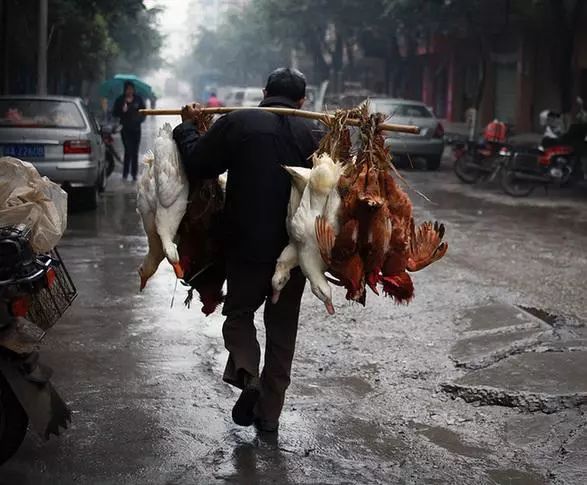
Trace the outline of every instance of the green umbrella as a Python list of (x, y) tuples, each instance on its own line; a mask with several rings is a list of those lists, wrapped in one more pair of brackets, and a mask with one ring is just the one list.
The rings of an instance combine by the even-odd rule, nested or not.
[(116, 74), (114, 78), (104, 81), (100, 86), (100, 96), (111, 100), (115, 99), (123, 93), (123, 90), (125, 81), (130, 81), (134, 84), (137, 94), (146, 99), (150, 99), (155, 97), (151, 86), (133, 74)]

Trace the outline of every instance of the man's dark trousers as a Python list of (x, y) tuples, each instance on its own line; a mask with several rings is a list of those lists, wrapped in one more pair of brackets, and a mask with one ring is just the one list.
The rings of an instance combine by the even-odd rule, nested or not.
[(258, 377), (260, 360), (260, 349), (254, 324), (254, 313), (265, 301), (264, 320), (266, 331), (266, 345), (264, 367), (261, 376), (261, 396), (256, 409), (257, 416), (261, 419), (269, 421), (277, 421), (281, 413), (287, 388), (289, 384), (297, 332), (301, 300), (306, 280), (298, 267), (292, 271), (290, 280), (281, 292), (278, 304), (272, 304), (270, 299), (271, 287), (271, 279), (275, 269), (275, 263), (246, 263), (229, 261), (227, 265), (227, 296), (222, 313), (227, 317), (223, 327), (223, 333), (226, 349), (230, 352), (223, 379), (227, 382), (241, 389), (245, 386), (244, 378), (246, 374)]
[(124, 157), (123, 178), (127, 178), (130, 172), (133, 179), (137, 179), (139, 150), (141, 135), (140, 125), (138, 130), (134, 129), (124, 129), (121, 131), (121, 135), (124, 146)]

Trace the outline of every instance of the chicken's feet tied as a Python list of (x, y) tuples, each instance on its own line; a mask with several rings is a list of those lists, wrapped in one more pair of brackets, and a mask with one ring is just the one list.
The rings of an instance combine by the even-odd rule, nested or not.
[(359, 193), (359, 201), (367, 207), (371, 209), (376, 209), (382, 207), (385, 201), (381, 194), (379, 175), (379, 171), (375, 166), (368, 169), (366, 177), (366, 183), (364, 191)]
[(445, 255), (448, 249), (448, 244), (442, 241), (445, 231), (444, 225), (437, 222), (425, 222), (416, 229), (413, 218), (410, 222), (410, 231), (409, 254), (407, 265), (407, 269), (412, 272), (418, 271), (439, 260)]

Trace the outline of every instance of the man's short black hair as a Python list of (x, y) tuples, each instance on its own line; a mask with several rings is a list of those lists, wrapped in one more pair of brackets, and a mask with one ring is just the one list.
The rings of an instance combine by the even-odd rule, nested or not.
[(298, 101), (305, 97), (306, 93), (306, 80), (304, 75), (299, 70), (290, 68), (278, 68), (269, 75), (265, 89), (268, 97), (278, 96), (285, 97), (293, 101)]
[(134, 91), (136, 91), (136, 90), (135, 86), (133, 82), (129, 80), (126, 80), (124, 83), (124, 87), (123, 89), (126, 93), (126, 90), (129, 86), (133, 88)]

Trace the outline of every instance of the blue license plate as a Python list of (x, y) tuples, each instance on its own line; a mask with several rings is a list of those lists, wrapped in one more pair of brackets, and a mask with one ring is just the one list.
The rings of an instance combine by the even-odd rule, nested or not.
[(8, 144), (3, 146), (3, 156), (10, 156), (18, 158), (44, 158), (45, 154), (45, 149), (44, 145), (28, 144)]

